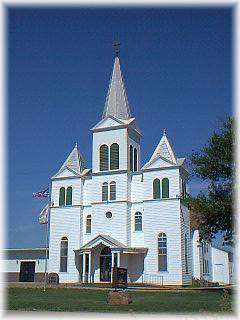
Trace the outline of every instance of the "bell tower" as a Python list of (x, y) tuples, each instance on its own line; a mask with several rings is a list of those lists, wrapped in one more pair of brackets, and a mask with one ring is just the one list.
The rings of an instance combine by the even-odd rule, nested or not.
[(141, 134), (136, 124), (135, 118), (131, 116), (130, 109), (120, 65), (119, 50), (117, 46), (114, 62), (113, 70), (102, 116), (102, 120), (92, 129), (93, 133), (92, 171), (95, 173), (111, 171), (138, 171), (140, 168), (140, 142)]

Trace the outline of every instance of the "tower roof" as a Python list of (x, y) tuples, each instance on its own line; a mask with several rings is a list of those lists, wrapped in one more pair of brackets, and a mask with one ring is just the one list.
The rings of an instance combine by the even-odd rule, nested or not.
[(77, 143), (76, 143), (73, 149), (70, 153), (66, 160), (63, 164), (59, 170), (54, 176), (54, 177), (56, 176), (65, 169), (68, 169), (73, 172), (77, 174), (81, 174), (86, 167), (85, 165), (85, 161), (81, 154), (80, 153)]
[(177, 159), (172, 147), (168, 139), (166, 134), (166, 130), (165, 129), (162, 137), (153, 154), (151, 157), (150, 162), (158, 156), (160, 156), (174, 163), (178, 162), (177, 161)]
[(131, 117), (129, 105), (128, 101), (125, 87), (121, 71), (120, 65), (120, 61), (118, 56), (115, 57), (115, 58), (112, 75), (110, 83), (103, 113), (102, 118), (104, 118), (109, 115), (110, 115), (118, 119), (128, 119)]

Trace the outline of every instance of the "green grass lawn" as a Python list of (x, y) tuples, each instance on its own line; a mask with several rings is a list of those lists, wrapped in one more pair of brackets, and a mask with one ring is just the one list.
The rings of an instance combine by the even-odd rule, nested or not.
[(7, 310), (46, 311), (63, 311), (116, 312), (145, 312), (149, 313), (164, 312), (172, 313), (215, 312), (223, 312), (224, 307), (226, 311), (226, 305), (228, 305), (228, 312), (231, 312), (231, 302), (229, 296), (224, 298), (222, 290), (218, 291), (201, 291), (203, 292), (195, 291), (170, 292), (162, 291), (130, 291), (132, 297), (133, 303), (129, 305), (115, 306), (107, 305), (106, 300), (107, 290), (80, 289), (60, 288), (48, 288), (44, 294), (42, 288), (7, 288)]

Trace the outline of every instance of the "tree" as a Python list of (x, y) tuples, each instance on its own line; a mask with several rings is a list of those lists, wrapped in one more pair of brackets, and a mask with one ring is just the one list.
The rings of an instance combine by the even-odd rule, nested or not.
[(229, 245), (232, 241), (233, 233), (232, 217), (233, 175), (234, 164), (233, 161), (233, 118), (228, 118), (223, 125), (219, 133), (214, 132), (212, 136), (208, 141), (208, 145), (203, 148), (200, 153), (194, 153), (191, 158), (191, 162), (193, 170), (193, 174), (200, 178), (200, 179), (209, 181), (208, 192), (205, 194), (202, 192), (194, 198), (190, 196), (188, 200), (191, 213), (192, 224), (199, 229), (200, 239), (210, 241), (219, 231), (224, 233), (224, 242)]

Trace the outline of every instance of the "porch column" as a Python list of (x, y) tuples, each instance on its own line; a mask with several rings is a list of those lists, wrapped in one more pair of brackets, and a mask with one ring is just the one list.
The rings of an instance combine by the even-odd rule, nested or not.
[(89, 252), (88, 257), (89, 258), (88, 261), (88, 268), (89, 266), (88, 271), (88, 283), (91, 283), (91, 252)]
[(114, 252), (111, 252), (111, 258), (112, 256), (111, 265), (112, 269), (111, 270), (111, 283), (113, 280), (113, 274), (112, 270), (113, 272), (114, 262)]
[(120, 267), (120, 252), (117, 252), (117, 266)]
[(85, 279), (86, 269), (86, 254), (87, 253), (83, 252), (83, 256), (82, 263), (83, 263), (82, 270), (82, 283), (85, 283)]

